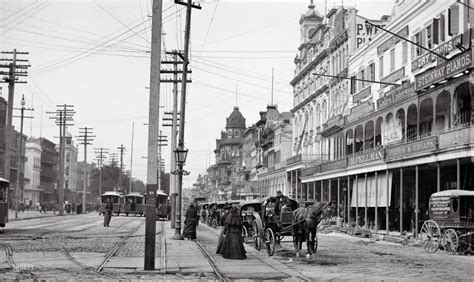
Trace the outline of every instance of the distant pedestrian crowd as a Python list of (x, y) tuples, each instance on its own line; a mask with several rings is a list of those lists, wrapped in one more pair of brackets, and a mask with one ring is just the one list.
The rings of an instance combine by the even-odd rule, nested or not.
[[(27, 200), (24, 202), (20, 202), (17, 207), (19, 212), (32, 211), (36, 211), (42, 213), (52, 212), (55, 213), (60, 210), (60, 204), (55, 201), (47, 201), (37, 202), (35, 205), (31, 200)], [(69, 201), (64, 201), (63, 208), (66, 214), (82, 214), (82, 202), (76, 201), (77, 202)], [(86, 213), (96, 210), (98, 211), (98, 205), (91, 202), (88, 202), (86, 206)], [(15, 209), (14, 203), (10, 202), (10, 209)]]

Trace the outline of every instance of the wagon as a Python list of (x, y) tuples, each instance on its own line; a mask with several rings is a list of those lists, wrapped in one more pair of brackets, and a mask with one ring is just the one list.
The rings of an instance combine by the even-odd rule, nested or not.
[(298, 208), (298, 204), (294, 199), (289, 199), (291, 203), (290, 207), (277, 212), (276, 208), (278, 200), (276, 197), (268, 197), (261, 201), (254, 201), (244, 205), (242, 205), (241, 212), (243, 216), (244, 226), (247, 230), (247, 239), (252, 239), (254, 247), (259, 251), (263, 247), (265, 247), (269, 256), (274, 255), (275, 248), (285, 236), (293, 236), (293, 220), (292, 218), (294, 210)]
[(101, 195), (101, 205), (100, 212), (105, 215), (105, 209), (106, 203), (108, 199), (113, 203), (113, 208), (112, 212), (116, 214), (117, 216), (123, 211), (124, 195), (121, 193), (114, 191), (107, 191)]
[(143, 215), (144, 211), (144, 197), (141, 193), (133, 192), (126, 195), (125, 196), (124, 204), (123, 207), (123, 211), (127, 217), (129, 214), (138, 215)]
[(441, 248), (451, 254), (471, 254), (474, 250), (474, 191), (462, 190), (445, 190), (431, 195), (429, 202), (429, 219), (423, 223), (420, 234), (421, 236), (421, 242), (425, 251), (432, 254)]

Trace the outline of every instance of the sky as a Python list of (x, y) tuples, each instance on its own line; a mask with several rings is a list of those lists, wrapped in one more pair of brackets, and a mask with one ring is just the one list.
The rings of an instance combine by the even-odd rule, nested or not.
[[(18, 57), (29, 60), (31, 65), (26, 84), (16, 84), (14, 107), (20, 107), (21, 94), (25, 96), (26, 106), (34, 108), (33, 119), (25, 121), (24, 132), (27, 136), (45, 137), (57, 143), (58, 129), (47, 113), (56, 109), (56, 105), (66, 104), (75, 105), (74, 125), (67, 128), (73, 136), (78, 136), (80, 127), (91, 127), (96, 138), (87, 150), (88, 161), (96, 158), (93, 148), (103, 147), (116, 154), (121, 144), (126, 147), (124, 162), (125, 169), (130, 170), (132, 147), (132, 126), (134, 130), (132, 176), (146, 181), (147, 132), (150, 67), (151, 12), (152, 0), (39, 0), (35, 1), (17, 0), (1, 0), (0, 5), (0, 47), (2, 51), (18, 50), (30, 53)], [(258, 121), (259, 115), (271, 102), (272, 68), (274, 69), (273, 99), (281, 113), (292, 108), (292, 89), (289, 83), (293, 77), (294, 66), (293, 62), (299, 42), (299, 18), (307, 9), (310, 0), (278, 1), (200, 0), (202, 10), (192, 9), (190, 52), (191, 83), (188, 89), (186, 112), (185, 146), (190, 150), (185, 168), (192, 173), (184, 178), (184, 188), (190, 188), (199, 174), (203, 174), (209, 165), (215, 163), (214, 156), (215, 141), (225, 127), (226, 120), (236, 104), (246, 119), (246, 125), (250, 126)], [(162, 51), (183, 50), (185, 11), (183, 6), (164, 0), (163, 9)], [(315, 0), (316, 9), (322, 14), (336, 5), (355, 6), (363, 17), (378, 19), (383, 15), (391, 13), (394, 1), (388, 0), (325, 1)], [(160, 114), (172, 110), (172, 84), (162, 83), (160, 93)], [(169, 171), (170, 147), (162, 147), (166, 171)], [(7, 85), (2, 84), (2, 97), (8, 98)], [(78, 160), (84, 160), (84, 148), (80, 145)], [(170, 127), (162, 127), (162, 135), (170, 136)], [(19, 119), (14, 118), (14, 126), (19, 129)]]

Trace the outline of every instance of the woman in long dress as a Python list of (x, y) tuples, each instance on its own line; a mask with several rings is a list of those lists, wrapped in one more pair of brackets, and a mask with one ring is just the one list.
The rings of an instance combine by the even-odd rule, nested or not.
[(226, 217), (224, 221), (225, 228), (223, 234), (222, 244), (218, 248), (217, 253), (222, 254), (223, 257), (227, 259), (243, 259), (247, 258), (242, 238), (242, 229), (243, 223), (237, 207), (233, 207), (229, 213)]
[(185, 215), (185, 223), (183, 231), (183, 236), (184, 238), (188, 238), (190, 240), (195, 240), (196, 238), (196, 229), (197, 223), (199, 219), (197, 208), (195, 207), (194, 203), (191, 203)]

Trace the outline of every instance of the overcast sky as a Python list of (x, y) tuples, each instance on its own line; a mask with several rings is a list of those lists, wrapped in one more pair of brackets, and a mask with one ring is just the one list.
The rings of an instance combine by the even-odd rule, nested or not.
[[(114, 153), (122, 143), (127, 149), (124, 157), (126, 169), (130, 169), (131, 137), (133, 121), (135, 125), (133, 176), (146, 181), (146, 157), (148, 111), (149, 55), (151, 32), (151, 0), (93, 1), (77, 0), (61, 1), (47, 0), (35, 1), (1, 0), (0, 5), (0, 49), (26, 51), (31, 65), (26, 84), (17, 84), (15, 95), (15, 106), (19, 106), (21, 95), (25, 95), (27, 106), (35, 107), (34, 119), (25, 123), (25, 134), (37, 137), (43, 136), (57, 143), (58, 129), (45, 112), (55, 110), (56, 104), (74, 104), (76, 112), (74, 124), (69, 130), (76, 137), (79, 133), (78, 127), (92, 127), (96, 137), (93, 147), (107, 147)], [(260, 112), (270, 103), (271, 89), (271, 71), (275, 68), (274, 89), (274, 101), (282, 112), (292, 108), (292, 90), (289, 83), (293, 76), (293, 62), (299, 42), (299, 18), (307, 9), (309, 1), (269, 1), (207, 0), (201, 2), (202, 10), (193, 9), (191, 33), (191, 65), (193, 82), (189, 89), (186, 117), (186, 146), (190, 151), (185, 169), (192, 173), (185, 177), (184, 187), (189, 187), (214, 159), (215, 140), (225, 126), (226, 119), (237, 104), (245, 118), (247, 126), (257, 122)], [(166, 50), (183, 49), (185, 7), (164, 0), (163, 9), (163, 43)], [(356, 6), (362, 16), (377, 19), (384, 14), (390, 14), (394, 1), (386, 0), (371, 1), (360, 0), (356, 1), (327, 1), (327, 10), (335, 5)], [(161, 88), (161, 112), (172, 110), (172, 85), (164, 84)], [(167, 171), (169, 171), (170, 148), (166, 146), (163, 151)], [(316, 9), (324, 15), (325, 1), (315, 1)], [(88, 151), (88, 161), (96, 157), (91, 147)], [(7, 87), (3, 83), (2, 97), (7, 98)], [(170, 135), (170, 127), (163, 127), (163, 135)], [(79, 151), (79, 160), (83, 160), (83, 147)], [(19, 119), (14, 119), (14, 124), (19, 129)]]

